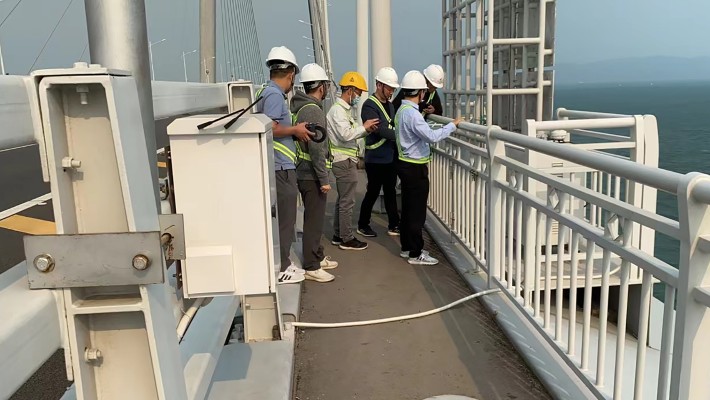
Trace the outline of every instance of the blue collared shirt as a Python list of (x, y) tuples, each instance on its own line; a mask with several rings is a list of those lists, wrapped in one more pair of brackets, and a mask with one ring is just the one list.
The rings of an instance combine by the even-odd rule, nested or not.
[[(264, 99), (257, 104), (257, 112), (262, 112), (270, 118), (283, 126), (292, 126), (291, 117), (286, 100), (286, 95), (280, 87), (273, 81), (269, 81), (267, 86), (263, 90), (260, 95)], [(294, 161), (296, 154), (296, 150), (295, 143), (292, 136), (286, 137), (274, 137), (274, 161), (276, 170), (291, 170), (296, 169)], [(289, 153), (288, 157), (284, 152)]]
[(432, 129), (427, 123), (422, 115), (420, 114), (418, 105), (408, 100), (403, 100), (402, 105), (399, 109), (396, 116), (396, 134), (400, 159), (425, 160), (431, 156), (430, 144), (438, 142), (449, 136), (456, 130), (456, 126), (452, 122), (439, 129)]

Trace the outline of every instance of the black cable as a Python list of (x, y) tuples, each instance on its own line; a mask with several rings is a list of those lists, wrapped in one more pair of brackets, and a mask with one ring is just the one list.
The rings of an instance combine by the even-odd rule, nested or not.
[(235, 118), (231, 120), (223, 126), (227, 129), (243, 115), (249, 110), (253, 108), (257, 103), (264, 98), (260, 96), (251, 104), (245, 108), (234, 111), (223, 116), (217, 118), (213, 120), (197, 125), (198, 130), (201, 130), (219, 121), (234, 115), (239, 114)]
[(3, 25), (13, 13), (23, 0), (19, 0), (2, 21), (1, 23), (0, 21), (0, 27), (4, 26)]

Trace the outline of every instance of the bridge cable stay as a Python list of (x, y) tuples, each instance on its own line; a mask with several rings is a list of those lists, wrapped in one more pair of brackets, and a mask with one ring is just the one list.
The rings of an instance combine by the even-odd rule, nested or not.
[(41, 49), (28, 71), (27, 74), (29, 74), (33, 69), (46, 48), (47, 45), (53, 36), (56, 31), (58, 27), (61, 23), (67, 12), (75, 0), (70, 0), (64, 10), (59, 19), (53, 28), (49, 36), (44, 43)]
[(2, 27), (4, 24), (14, 12), (17, 8), (22, 2), (24, 0), (19, 0), (13, 7), (10, 11), (0, 23), (0, 27)]
[(262, 58), (261, 53), (261, 49), (260, 47), (258, 33), (256, 25), (255, 16), (253, 5), (253, 0), (246, 0), (250, 22), (252, 37), (252, 44), (255, 48), (255, 54), (254, 60), (256, 60), (258, 76), (261, 80), (262, 84), (265, 80), (265, 78), (261, 62)]

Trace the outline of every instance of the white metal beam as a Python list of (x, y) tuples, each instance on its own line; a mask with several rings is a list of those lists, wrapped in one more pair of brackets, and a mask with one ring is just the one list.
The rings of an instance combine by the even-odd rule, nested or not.
[(28, 380), (34, 373), (61, 345), (61, 339), (56, 300), (51, 290), (30, 290), (27, 284), (25, 261), (0, 275), (0, 321), (2, 321), (0, 332), (0, 369), (4, 371), (0, 375), (0, 398), (8, 398)]
[[(209, 84), (153, 81), (153, 105), (156, 120), (200, 112), (202, 111), (222, 108), (227, 106), (227, 93), (226, 84)], [(33, 125), (29, 83), (30, 78), (23, 76), (0, 76), (0, 126), (4, 127), (0, 133), (0, 150), (22, 146), (36, 142)]]

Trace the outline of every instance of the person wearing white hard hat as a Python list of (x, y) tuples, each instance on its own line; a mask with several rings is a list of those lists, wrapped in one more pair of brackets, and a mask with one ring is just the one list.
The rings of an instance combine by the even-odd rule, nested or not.
[(305, 122), (293, 126), (286, 98), (287, 93), (291, 91), (294, 85), (295, 77), (299, 72), (298, 64), (294, 55), (288, 48), (282, 46), (272, 48), (266, 60), (266, 65), (270, 71), (270, 82), (256, 93), (262, 100), (257, 103), (257, 112), (265, 114), (274, 121), (272, 125), (277, 199), (277, 209), (279, 228), (280, 258), (280, 272), (277, 279), (279, 284), (300, 282), (304, 280), (305, 271), (294, 264), (290, 259), (291, 246), (295, 238), (295, 229), (298, 191), (296, 173), (296, 149), (294, 137), (303, 142), (308, 142), (310, 138)]
[[(442, 67), (435, 64), (433, 64), (424, 69), (423, 74), (426, 79), (427, 87), (427, 93), (424, 98), (424, 99), (419, 105), (419, 109), (425, 116), (428, 114), (443, 115), (443, 109), (441, 99), (436, 89), (443, 88), (445, 75)], [(396, 110), (400, 107), (404, 94), (401, 90), (393, 102)]]
[(380, 190), (384, 192), (385, 207), (388, 217), (388, 235), (393, 236), (399, 236), (399, 214), (396, 196), (396, 183), (397, 177), (394, 163), (396, 151), (394, 128), (394, 108), (390, 100), (395, 89), (399, 87), (397, 73), (393, 68), (385, 67), (379, 70), (375, 78), (377, 91), (364, 102), (361, 112), (361, 120), (377, 119), (382, 122), (365, 140), (365, 167), (368, 181), (366, 193), (361, 204), (357, 233), (366, 237), (376, 237), (377, 234), (370, 225), (372, 209), (379, 196)]
[(408, 259), (409, 264), (416, 265), (437, 265), (438, 260), (430, 256), (428, 252), (423, 249), (424, 244), (422, 231), (426, 218), (426, 210), (429, 191), (428, 164), (431, 159), (431, 153), (430, 144), (443, 140), (454, 132), (461, 119), (459, 118), (439, 129), (433, 129), (427, 124), (418, 107), (423, 100), (428, 88), (426, 79), (420, 71), (409, 71), (404, 77), (401, 83), (401, 90), (403, 94), (403, 101), (395, 116), (395, 131), (398, 154), (396, 165), (397, 173), (401, 181), (402, 196), (402, 214), (400, 226), (401, 234), (401, 249), (400, 256)]
[[(305, 143), (296, 142), (297, 155), (296, 168), (298, 188), (304, 205), (304, 215), (302, 245), (303, 265), (305, 272), (305, 279), (323, 283), (334, 280), (334, 276), (324, 270), (338, 267), (338, 263), (325, 256), (321, 242), (325, 217), (327, 194), (331, 189), (329, 178), (331, 164), (328, 140), (319, 143), (312, 141)], [(317, 64), (313, 63), (303, 66), (300, 76), (300, 81), (306, 92), (296, 91), (291, 101), (291, 108), (294, 123), (304, 123), (315, 124), (324, 130), (326, 126), (326, 117), (322, 103), (328, 91), (330, 81), (324, 69)]]
[(427, 114), (443, 115), (443, 109), (442, 104), (437, 89), (443, 88), (445, 75), (442, 67), (433, 63), (425, 69), (423, 73), (427, 81), (428, 91), (424, 99), (423, 105), (424, 109), (420, 111)]

